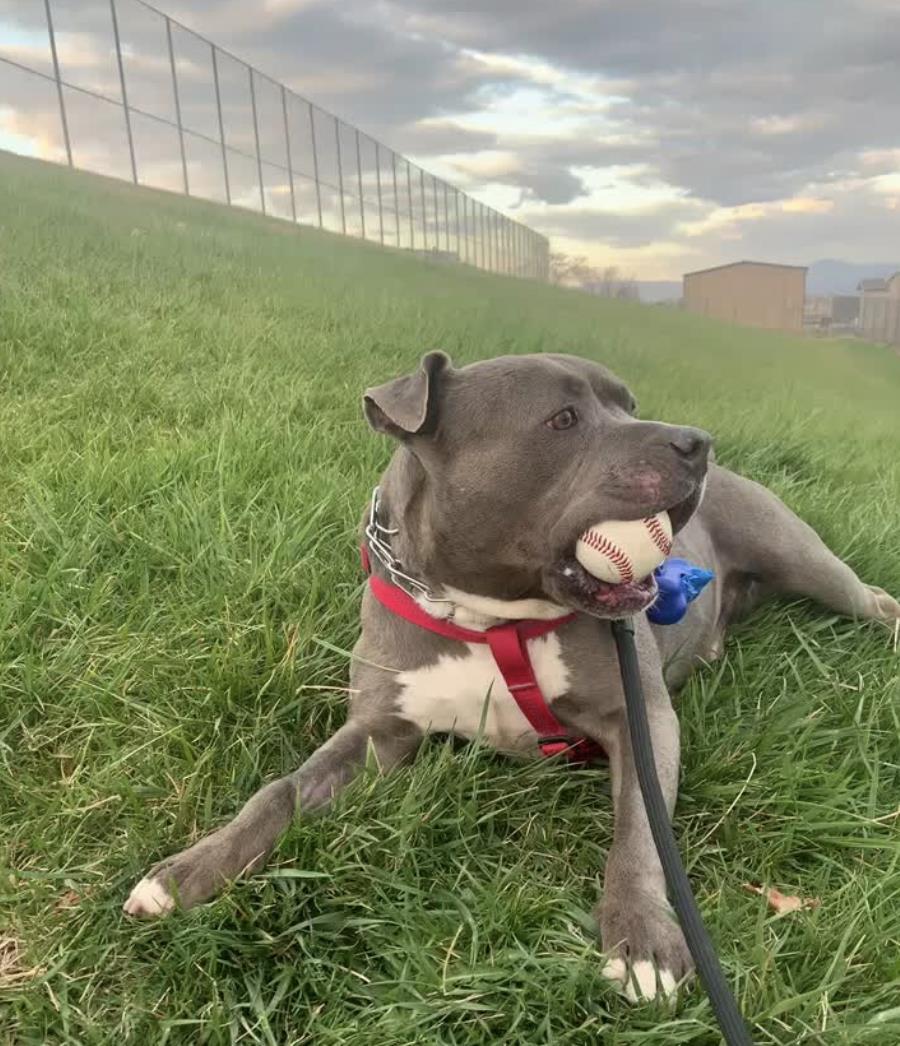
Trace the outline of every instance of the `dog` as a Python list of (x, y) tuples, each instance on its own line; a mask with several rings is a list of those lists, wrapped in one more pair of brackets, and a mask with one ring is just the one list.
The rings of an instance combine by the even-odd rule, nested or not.
[[(597, 915), (607, 975), (633, 1000), (671, 993), (691, 973), (692, 959), (667, 903), (666, 888), (636, 779), (610, 619), (633, 616), (658, 776), (672, 814), (679, 772), (679, 727), (670, 696), (697, 666), (719, 658), (728, 626), (769, 596), (808, 597), (843, 615), (892, 623), (900, 621), (900, 604), (883, 590), (863, 583), (812, 530), (766, 488), (715, 464), (706, 431), (637, 419), (635, 400), (624, 383), (597, 363), (571, 356), (543, 354), (497, 358), (456, 369), (442, 352), (424, 355), (419, 370), (366, 391), (362, 404), (368, 423), (398, 444), (364, 519), (363, 537), (373, 579), (362, 600), (361, 633), (351, 662), (351, 705), (346, 723), (297, 770), (261, 788), (230, 823), (154, 867), (134, 888), (124, 906), (131, 916), (156, 916), (204, 902), (229, 881), (260, 868), (293, 816), (323, 807), (363, 768), (371, 752), (383, 774), (411, 760), (427, 733), (480, 736), (500, 751), (528, 757), (560, 742), (543, 738), (523, 711), (488, 644), (478, 640), (525, 621), (536, 628), (524, 645), (545, 710), (566, 735), (601, 744), (610, 764), (615, 824)], [(576, 540), (591, 524), (610, 519), (642, 519), (665, 510), (672, 521), (675, 555), (715, 571), (715, 580), (678, 624), (654, 627), (643, 614), (657, 597), (653, 578), (614, 585), (592, 578), (573, 557)], [(377, 584), (400, 599), (416, 622), (379, 600)]]

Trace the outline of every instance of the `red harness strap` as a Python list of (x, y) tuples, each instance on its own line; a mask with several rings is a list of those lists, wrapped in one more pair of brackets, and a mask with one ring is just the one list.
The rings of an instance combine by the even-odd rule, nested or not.
[[(488, 644), (498, 668), (514, 700), (538, 736), (538, 746), (544, 756), (564, 755), (573, 761), (586, 762), (605, 756), (602, 747), (587, 738), (573, 739), (567, 735), (566, 729), (553, 714), (539, 686), (528, 652), (528, 641), (550, 633), (577, 617), (575, 613), (551, 620), (526, 620), (497, 625), (483, 631), (472, 630), (432, 617), (404, 590), (382, 578), (370, 573), (369, 585), (373, 595), (389, 611), (420, 627), (446, 638), (468, 643)], [(363, 548), (363, 563), (368, 573), (368, 556)]]

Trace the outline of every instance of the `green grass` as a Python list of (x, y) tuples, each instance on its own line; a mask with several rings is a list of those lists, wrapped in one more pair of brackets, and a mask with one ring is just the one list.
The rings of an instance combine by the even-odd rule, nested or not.
[[(213, 904), (157, 924), (133, 924), (119, 913), (128, 889), (149, 865), (228, 817), (261, 783), (296, 765), (343, 720), (348, 648), (357, 628), (356, 518), (391, 448), (366, 430), (358, 408), (361, 388), (412, 367), (423, 349), (445, 347), (459, 363), (506, 352), (567, 351), (602, 359), (633, 385), (644, 415), (703, 425), (717, 434), (719, 460), (773, 486), (866, 580), (900, 592), (900, 357), (865, 343), (806, 341), (726, 327), (660, 308), (638, 307), (456, 269), (223, 209), (2, 156), (0, 171), (0, 955), (0, 1043), (529, 1044), (717, 1043), (708, 1002), (696, 988), (673, 1009), (627, 1007), (602, 981), (590, 917), (612, 831), (606, 772), (508, 763), (483, 750), (433, 743), (410, 770), (353, 786), (332, 816), (294, 825), (264, 876), (235, 886)], [(900, 1043), (900, 721), (900, 665), (887, 630), (840, 620), (809, 606), (768, 607), (733, 636), (725, 661), (698, 676), (680, 698), (685, 767), (676, 823), (700, 904), (759, 1043)], [(818, 910), (777, 919), (741, 885), (756, 881), (822, 900)]]

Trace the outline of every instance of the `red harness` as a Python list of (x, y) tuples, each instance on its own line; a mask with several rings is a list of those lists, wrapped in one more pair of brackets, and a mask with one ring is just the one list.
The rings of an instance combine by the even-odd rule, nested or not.
[(587, 762), (606, 756), (602, 747), (587, 738), (570, 738), (565, 728), (553, 714), (539, 686), (528, 652), (528, 642), (555, 630), (577, 617), (574, 613), (550, 620), (522, 620), (494, 626), (483, 631), (470, 630), (431, 616), (407, 592), (383, 578), (371, 573), (367, 549), (363, 546), (361, 553), (364, 568), (369, 576), (368, 583), (373, 596), (389, 611), (418, 626), (446, 638), (468, 643), (488, 644), (498, 668), (515, 702), (538, 736), (538, 746), (542, 754), (548, 757), (563, 754), (574, 762)]

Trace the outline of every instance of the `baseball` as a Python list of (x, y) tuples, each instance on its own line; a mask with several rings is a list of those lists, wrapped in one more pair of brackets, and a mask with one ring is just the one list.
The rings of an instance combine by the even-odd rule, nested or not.
[(667, 558), (672, 548), (672, 528), (668, 513), (662, 512), (644, 519), (621, 521), (612, 520), (596, 524), (583, 533), (576, 543), (575, 557), (584, 569), (597, 579), (614, 584), (643, 580)]

